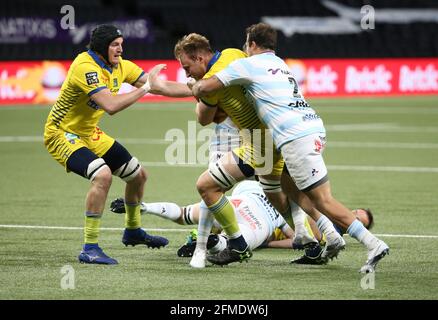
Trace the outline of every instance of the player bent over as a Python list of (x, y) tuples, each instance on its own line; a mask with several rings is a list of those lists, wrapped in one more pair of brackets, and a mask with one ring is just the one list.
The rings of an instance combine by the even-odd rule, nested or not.
[[(221, 264), (244, 261), (252, 257), (252, 253), (241, 232), (235, 217), (232, 205), (224, 195), (224, 191), (228, 190), (237, 182), (257, 174), (268, 198), (282, 214), (288, 211), (287, 198), (281, 193), (280, 180), (283, 167), (283, 161), (280, 154), (274, 150), (274, 146), (269, 142), (264, 144), (266, 128), (259, 119), (251, 103), (246, 98), (242, 86), (235, 86), (201, 99), (197, 105), (197, 113), (199, 124), (204, 125), (211, 123), (218, 108), (222, 109), (230, 118), (236, 127), (246, 133), (241, 135), (242, 141), (241, 146), (230, 151), (215, 163), (210, 163), (209, 167), (199, 178), (197, 182), (197, 188), (203, 200), (201, 208), (201, 220), (198, 227), (199, 240), (197, 244), (197, 249), (190, 263), (191, 266), (204, 265), (206, 257), (204, 245), (214, 219), (220, 223), (229, 238), (229, 247), (218, 256), (209, 256), (210, 262)], [(237, 49), (229, 49), (214, 52), (210, 46), (208, 39), (198, 34), (192, 33), (179, 40), (175, 47), (175, 55), (184, 69), (187, 76), (197, 80), (209, 78), (232, 62), (245, 57), (244, 53)], [(269, 170), (262, 171), (263, 168), (258, 168), (262, 156), (271, 165)], [(260, 139), (253, 139), (253, 132), (260, 132)]]
[[(264, 193), (258, 182), (246, 180), (237, 184), (231, 196), (227, 197), (233, 206), (235, 215), (243, 235), (251, 250), (264, 247), (273, 248), (298, 249), (293, 241), (295, 232), (268, 202)], [(174, 222), (180, 225), (195, 225), (199, 223), (201, 202), (181, 207), (177, 203), (167, 202), (146, 203), (141, 202), (141, 214), (151, 214)], [(296, 264), (327, 264), (327, 260), (321, 259), (322, 246), (326, 241), (325, 235), (321, 233), (313, 220), (309, 216), (305, 221), (305, 226), (310, 235), (314, 236), (318, 242), (311, 244), (306, 248), (303, 256), (290, 262)], [(219, 223), (215, 220), (206, 246), (211, 255), (225, 249), (227, 236), (223, 233), (218, 236), (222, 229)], [(192, 257), (196, 247), (197, 233), (192, 231), (188, 237), (187, 243), (180, 247), (177, 253), (179, 257)], [(359, 208), (352, 211), (355, 216), (367, 229), (371, 229), (374, 223), (373, 215), (370, 209)], [(111, 202), (110, 208), (112, 212), (120, 214), (125, 213), (124, 198), (117, 198)], [(335, 224), (335, 230), (341, 235), (345, 234), (346, 230)], [(274, 232), (265, 226), (269, 224), (274, 227)]]
[[(240, 84), (244, 86), (248, 95), (254, 99), (254, 106), (268, 128), (272, 130), (275, 144), (280, 150), (285, 162), (288, 173), (284, 173), (285, 178), (282, 186), (283, 190), (307, 212), (317, 209), (326, 216), (311, 215), (321, 229), (330, 222), (329, 218), (347, 230), (350, 235), (367, 247), (368, 251), (368, 259), (359, 272), (374, 272), (378, 262), (389, 253), (388, 245), (368, 231), (343, 204), (338, 201), (332, 196), (331, 188), (322, 154), (325, 144), (325, 129), (321, 119), (304, 99), (300, 92), (297, 84), (284, 61), (275, 55), (276, 39), (276, 31), (267, 24), (260, 23), (247, 28), (247, 36), (245, 47), (249, 57), (235, 61), (211, 78), (199, 81), (193, 87), (194, 96), (201, 97), (226, 87)], [(345, 247), (345, 241), (334, 233), (327, 233), (327, 239), (328, 243), (323, 252), (323, 258), (332, 259)]]
[[(148, 75), (135, 64), (122, 58), (123, 34), (114, 25), (100, 25), (93, 30), (89, 45), (89, 50), (78, 55), (73, 62), (61, 89), (61, 94), (49, 113), (45, 127), (44, 142), (46, 147), (55, 160), (66, 168), (67, 172), (71, 171), (90, 180), (91, 186), (86, 197), (84, 240), (83, 249), (78, 257), (80, 262), (98, 264), (117, 264), (116, 260), (106, 255), (98, 245), (100, 222), (108, 192), (112, 182), (112, 175), (116, 175), (126, 182), (125, 196), (126, 202), (125, 228), (122, 241), (126, 245), (134, 245), (143, 244), (154, 249), (168, 245), (168, 240), (162, 237), (149, 235), (141, 227), (140, 205), (147, 176), (138, 159), (134, 157), (120, 144), (98, 127), (99, 120), (105, 112), (112, 115), (130, 106), (149, 91)], [(138, 88), (129, 93), (116, 95), (124, 81)], [(171, 96), (191, 96), (191, 91), (179, 89), (173, 90)], [(167, 92), (156, 92), (162, 94)]]

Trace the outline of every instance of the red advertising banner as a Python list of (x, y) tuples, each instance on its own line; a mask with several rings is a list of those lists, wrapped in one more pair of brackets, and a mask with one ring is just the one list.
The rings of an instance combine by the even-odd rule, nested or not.
[[(306, 97), (314, 97), (380, 95), (438, 94), (438, 58), (421, 58), (417, 59), (305, 59), (301, 60), (285, 59)], [(49, 104), (55, 101), (67, 73), (71, 61), (13, 61), (11, 62), (0, 62), (0, 104)], [(160, 62), (167, 64), (167, 69), (162, 72), (162, 78), (185, 83), (186, 79), (185, 73), (176, 60), (138, 60), (134, 62), (147, 71)], [(148, 94), (140, 101), (173, 101), (177, 99)], [(130, 85), (124, 84), (119, 93), (127, 92), (133, 89)], [(178, 99), (192, 101), (192, 98)]]
[(438, 94), (438, 58), (430, 59), (417, 58), (419, 59), (311, 59), (301, 60), (285, 59), (300, 86), (302, 91), (307, 97), (328, 96), (386, 95), (427, 94)]

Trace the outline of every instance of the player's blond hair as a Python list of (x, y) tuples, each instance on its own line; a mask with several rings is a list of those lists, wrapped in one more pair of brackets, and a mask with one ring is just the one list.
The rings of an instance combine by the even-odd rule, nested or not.
[(174, 54), (177, 59), (181, 59), (180, 58), (183, 53), (192, 59), (194, 59), (198, 53), (203, 52), (210, 53), (214, 52), (213, 51), (210, 46), (209, 40), (205, 37), (199, 34), (195, 33), (190, 33), (179, 40), (176, 44), (174, 50)]

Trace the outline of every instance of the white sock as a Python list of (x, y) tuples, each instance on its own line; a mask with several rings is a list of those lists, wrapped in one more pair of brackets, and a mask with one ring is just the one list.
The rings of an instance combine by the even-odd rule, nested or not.
[(176, 221), (181, 215), (181, 208), (176, 204), (174, 203), (161, 202), (157, 203), (142, 203), (142, 208), (144, 207), (146, 215), (147, 214), (151, 214), (167, 219), (174, 221)]
[(295, 233), (307, 233), (305, 226), (306, 213), (294, 202), (291, 201), (289, 202), (291, 215), (294, 223), (295, 229)]
[(227, 241), (225, 237), (221, 235), (217, 235), (219, 236), (219, 242), (212, 248), (208, 250), (210, 254), (215, 254), (219, 252), (224, 250), (227, 246)]
[(369, 230), (367, 230), (359, 220), (356, 220), (348, 227), (347, 232), (349, 235), (356, 239), (363, 244), (370, 250), (374, 249), (377, 245), (379, 241), (379, 239), (372, 234)]
[(214, 220), (214, 216), (212, 212), (211, 213), (204, 201), (201, 201), (200, 206), (198, 227), (198, 231), (196, 249), (199, 249), (206, 250), (207, 241), (210, 234), (211, 230)]
[(305, 244), (312, 241), (317, 242), (316, 238), (309, 232), (305, 226), (305, 222), (307, 218), (307, 215), (302, 208), (298, 206), (295, 202), (290, 201), (289, 204), (290, 205), (290, 209), (294, 224), (295, 228), (295, 236), (297, 240), (298, 239), (302, 236), (302, 243)]
[(323, 233), (326, 235), (328, 244), (329, 243), (333, 243), (340, 235), (335, 229), (332, 222), (325, 216), (321, 215), (322, 216), (318, 219), (317, 224), (318, 228), (322, 235)]

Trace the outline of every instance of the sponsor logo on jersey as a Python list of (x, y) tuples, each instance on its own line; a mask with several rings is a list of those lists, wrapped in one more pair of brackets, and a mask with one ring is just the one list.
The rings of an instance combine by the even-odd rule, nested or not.
[(89, 72), (85, 74), (87, 84), (90, 85), (94, 84), (98, 84), (99, 82), (99, 81), (98, 77), (97, 72)]
[(71, 133), (66, 132), (64, 135), (67, 141), (68, 139), (69, 143), (74, 144), (76, 139), (80, 139), (79, 136), (76, 135)]

